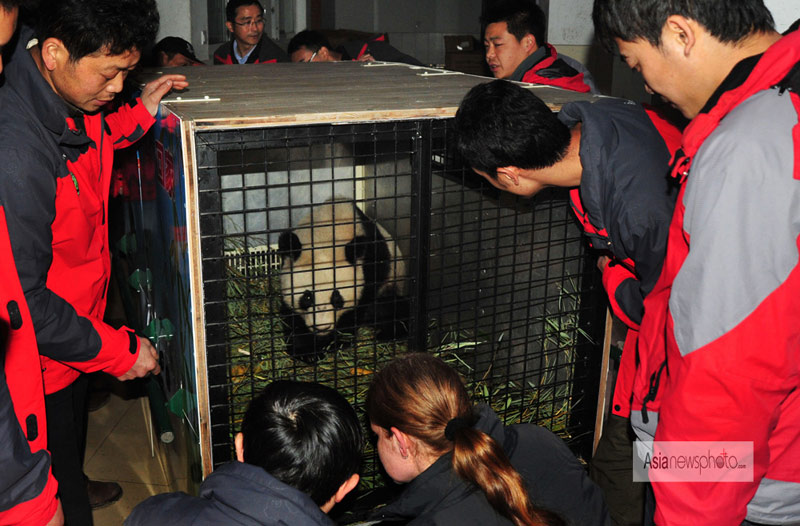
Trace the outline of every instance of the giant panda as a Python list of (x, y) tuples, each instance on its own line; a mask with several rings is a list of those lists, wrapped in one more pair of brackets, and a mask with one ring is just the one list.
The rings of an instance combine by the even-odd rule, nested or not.
[(321, 357), (340, 332), (352, 332), (359, 326), (366, 325), (374, 327), (379, 340), (399, 339), (405, 335), (409, 309), (406, 294), (406, 263), (398, 246), (384, 227), (364, 214), (352, 200), (334, 198), (312, 208), (310, 214), (301, 220), (293, 230), (284, 231), (279, 237), (278, 252), (281, 258), (280, 283), (282, 300), (281, 314), (287, 334), (287, 350), (291, 355), (310, 362)]

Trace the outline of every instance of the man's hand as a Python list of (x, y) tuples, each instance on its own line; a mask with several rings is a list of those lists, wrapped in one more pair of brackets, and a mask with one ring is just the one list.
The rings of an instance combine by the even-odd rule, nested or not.
[(62, 507), (60, 500), (59, 499), (58, 506), (56, 512), (47, 524), (46, 526), (64, 526), (64, 517)]
[(600, 271), (603, 272), (608, 264), (611, 260), (609, 257), (604, 255), (605, 256), (600, 256), (598, 259), (597, 266)]
[(156, 350), (147, 338), (137, 337), (139, 340), (139, 354), (136, 361), (130, 370), (123, 375), (117, 378), (122, 381), (143, 377), (149, 373), (160, 374), (160, 367), (158, 363), (158, 355)]
[(367, 53), (358, 58), (358, 61), (367, 62), (375, 62), (374, 58), (371, 54)]
[(179, 90), (185, 89), (189, 84), (184, 75), (172, 74), (168, 74), (146, 84), (141, 93), (141, 99), (152, 116), (155, 116), (162, 98), (172, 89)]

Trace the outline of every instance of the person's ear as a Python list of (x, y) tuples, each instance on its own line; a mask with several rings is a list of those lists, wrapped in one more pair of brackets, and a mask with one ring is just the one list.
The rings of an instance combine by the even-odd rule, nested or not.
[(226, 27), (230, 33), (234, 33), (234, 27), (232, 22), (228, 21), (225, 22)]
[(235, 435), (235, 449), (236, 457), (239, 462), (244, 462), (243, 457), (243, 434), (240, 432)]
[(538, 44), (535, 38), (532, 34), (529, 33), (523, 37), (523, 44), (528, 54), (535, 52), (538, 48)]
[(354, 473), (341, 485), (334, 496), (335, 503), (338, 503), (342, 501), (346, 495), (352, 491), (358, 484), (360, 480), (360, 477), (358, 473)]
[(391, 427), (390, 430), (397, 445), (402, 458), (405, 459), (411, 454), (411, 441), (409, 436), (395, 427)]
[(515, 186), (519, 186), (520, 182), (520, 177), (519, 170), (517, 167), (510, 166), (506, 167), (497, 167), (497, 175), (498, 179), (503, 179), (509, 182)]
[(662, 32), (662, 43), (674, 43), (681, 47), (684, 56), (688, 56), (695, 46), (697, 39), (697, 27), (692, 21), (681, 15), (672, 15), (668, 17)]
[(45, 40), (40, 47), (43, 64), (48, 71), (54, 71), (58, 65), (66, 63), (69, 59), (69, 53), (61, 40), (53, 37), (50, 37)]
[(336, 492), (327, 502), (320, 506), (320, 509), (326, 514), (330, 512), (335, 505), (343, 500), (346, 495), (356, 487), (360, 479), (359, 474), (354, 473), (344, 482), (340, 486)]

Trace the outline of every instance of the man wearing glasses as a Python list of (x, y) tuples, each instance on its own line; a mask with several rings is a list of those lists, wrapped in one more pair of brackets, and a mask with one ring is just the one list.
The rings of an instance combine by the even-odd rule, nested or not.
[(264, 9), (258, 0), (229, 0), (226, 9), (226, 26), (232, 35), (232, 39), (222, 45), (215, 51), (213, 59), (214, 64), (243, 64), (285, 62), (289, 61), (287, 54), (273, 41), (263, 33), (265, 24)]

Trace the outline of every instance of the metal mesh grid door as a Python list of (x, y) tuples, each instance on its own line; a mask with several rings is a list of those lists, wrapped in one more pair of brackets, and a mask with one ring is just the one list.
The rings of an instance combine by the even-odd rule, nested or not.
[[(448, 119), (202, 132), (196, 134), (207, 361), (214, 466), (232, 458), (232, 443), (248, 401), (269, 382), (282, 378), (322, 382), (337, 389), (361, 412), (372, 373), (398, 353), (425, 349), (442, 357), (464, 374), (475, 400), (490, 403), (507, 422), (535, 422), (550, 428), (567, 439), (575, 452), (588, 458), (595, 405), (604, 300), (597, 276), (563, 192), (545, 192), (530, 201), (504, 196), (458, 165), (449, 151)], [(375, 255), (388, 242), (393, 269), (373, 291), (372, 309), (337, 329), (321, 351), (312, 356), (295, 354), (287, 313), (286, 279), (300, 281), (298, 275), (287, 276), (282, 236), (288, 232), (306, 240), (314, 238), (320, 223), (331, 231), (326, 251), (344, 254), (347, 248)], [(344, 277), (336, 271), (326, 288), (315, 272), (311, 283), (328, 298), (346, 297), (345, 288), (360, 288), (370, 279)], [(374, 453), (367, 447), (360, 491), (384, 485)], [(336, 228), (364, 231), (358, 220), (377, 233), (352, 249)], [(333, 198), (347, 205), (352, 214), (322, 221), (325, 203)], [(395, 318), (388, 339), (385, 332), (387, 313)]]

